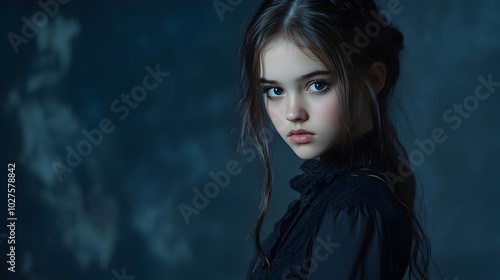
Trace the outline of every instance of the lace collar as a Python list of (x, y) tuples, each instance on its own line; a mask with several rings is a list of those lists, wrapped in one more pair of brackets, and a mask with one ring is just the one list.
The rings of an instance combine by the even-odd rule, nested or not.
[(338, 176), (361, 168), (370, 168), (379, 169), (380, 163), (380, 142), (376, 133), (372, 131), (367, 133), (355, 142), (353, 143), (350, 154), (342, 151), (338, 148), (334, 148), (317, 158), (304, 161), (300, 168), (304, 173), (295, 177), (290, 180), (290, 185), (293, 190), (306, 195), (318, 187), (331, 184)]

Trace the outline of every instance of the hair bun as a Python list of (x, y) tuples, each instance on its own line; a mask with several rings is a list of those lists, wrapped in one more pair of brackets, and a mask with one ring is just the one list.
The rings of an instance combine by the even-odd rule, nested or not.
[(398, 46), (400, 50), (403, 49), (404, 35), (398, 29), (393, 27), (389, 25), (390, 26), (386, 27), (388, 35), (390, 39), (394, 44)]

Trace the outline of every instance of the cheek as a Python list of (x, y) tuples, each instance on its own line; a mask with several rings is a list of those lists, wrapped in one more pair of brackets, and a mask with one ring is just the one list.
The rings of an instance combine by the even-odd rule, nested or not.
[(279, 130), (281, 126), (280, 124), (282, 123), (281, 118), (281, 114), (279, 108), (278, 108), (274, 105), (266, 102), (265, 107), (266, 105), (266, 111), (271, 121), (277, 130), (279, 131)]
[(330, 100), (324, 102), (323, 101), (319, 107), (318, 105), (317, 115), (320, 120), (330, 127), (337, 128), (339, 119), (340, 111), (339, 107), (340, 108), (338, 99), (336, 96)]

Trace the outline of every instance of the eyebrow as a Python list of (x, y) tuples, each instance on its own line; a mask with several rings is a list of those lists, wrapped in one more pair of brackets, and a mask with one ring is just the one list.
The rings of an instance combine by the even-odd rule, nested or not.
[[(296, 81), (300, 82), (307, 79), (315, 76), (324, 75), (329, 75), (330, 73), (329, 71), (319, 70), (317, 70), (301, 76), (296, 79)], [(279, 84), (278, 82), (273, 80), (269, 80), (265, 78), (260, 78), (260, 83), (271, 84)]]

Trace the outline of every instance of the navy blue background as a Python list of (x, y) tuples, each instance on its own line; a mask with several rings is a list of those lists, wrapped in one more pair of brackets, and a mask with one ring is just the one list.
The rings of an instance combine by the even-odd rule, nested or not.
[[(135, 279), (242, 279), (253, 254), (251, 237), (247, 239), (257, 214), (262, 170), (258, 158), (236, 153), (235, 136), (231, 133), (237, 122), (236, 107), (240, 98), (238, 49), (246, 25), (258, 1), (242, 1), (219, 16), (211, 1), (83, 1), (60, 4), (56, 13), (16, 51), (9, 39), (10, 32), (22, 36), (23, 17), (30, 19), (43, 8), (35, 1), (2, 1), (0, 5), (0, 59), (1, 168), (6, 182), (7, 163), (16, 162), (16, 270), (14, 274), (6, 270), (7, 227), (0, 227), (0, 273), (2, 279)], [(435, 260), (446, 279), (499, 279), (500, 239), (499, 117), (500, 87), (493, 87), (490, 96), (473, 104), (479, 76), (500, 82), (500, 3), (496, 1), (422, 1), (400, 0), (401, 12), (393, 15), (391, 21), (401, 28), (406, 37), (403, 71), (398, 89), (402, 111), (397, 106), (394, 115), (407, 150), (415, 155), (414, 166), (423, 190), (423, 220), (432, 242)], [(274, 152), (276, 176), (272, 203), (263, 234), (268, 234), (271, 225), (284, 213), (287, 204), (298, 195), (288, 187), (288, 180), (297, 174), (301, 161), (274, 133), (271, 142)], [(88, 138), (81, 132), (97, 129), (104, 118), (115, 128), (90, 147), (89, 154), (58, 179), (53, 167), (56, 162), (67, 166), (66, 155)], [(225, 186), (210, 198), (205, 208), (190, 216), (188, 224), (178, 209), (182, 203), (192, 207), (196, 191), (216, 182), (210, 174), (226, 170), (229, 163), (235, 171)], [(114, 101), (122, 107), (121, 94), (130, 94), (135, 86), (141, 85), (149, 67), (170, 73), (128, 113), (111, 108)], [(435, 129), (443, 131), (447, 139), (426, 153), (417, 143), (430, 138)], [(0, 224), (7, 224), (7, 182), (0, 192)], [(464, 104), (473, 110), (462, 116), (453, 111), (453, 105)], [(381, 8), (387, 8), (388, 1), (380, 1)]]

